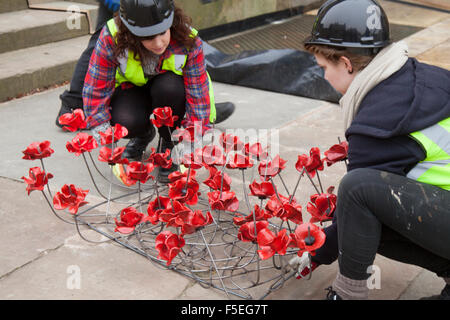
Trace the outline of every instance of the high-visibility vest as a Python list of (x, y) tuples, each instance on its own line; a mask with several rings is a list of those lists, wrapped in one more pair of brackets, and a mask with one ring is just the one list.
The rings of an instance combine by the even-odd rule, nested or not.
[(418, 163), (407, 175), (407, 177), (418, 181), (440, 187), (446, 190), (450, 190), (450, 117), (434, 125), (422, 130), (410, 134), (424, 149), (426, 153), (426, 158)]
[[(136, 55), (127, 49), (123, 56), (118, 57), (119, 66), (116, 71), (116, 82), (115, 86), (117, 87), (124, 82), (130, 82), (137, 86), (143, 86), (148, 82), (148, 78), (145, 75), (140, 61), (136, 59)], [(185, 67), (187, 60), (187, 55), (172, 54), (169, 58), (163, 60), (161, 69), (163, 70), (170, 71), (180, 76), (183, 76), (183, 68)], [(215, 101), (211, 78), (207, 71), (207, 75), (209, 84), (210, 110), (210, 122), (214, 123), (216, 119), (216, 114)], [(114, 38), (118, 30), (113, 17), (107, 22), (107, 26), (111, 35)], [(191, 36), (193, 37), (197, 36), (198, 31), (192, 28)]]

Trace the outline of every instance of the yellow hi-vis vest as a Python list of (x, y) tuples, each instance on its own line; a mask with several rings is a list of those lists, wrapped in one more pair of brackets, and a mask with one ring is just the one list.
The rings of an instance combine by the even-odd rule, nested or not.
[[(119, 57), (118, 61), (119, 63), (119, 67), (116, 71), (116, 82), (115, 86), (117, 87), (124, 82), (130, 82), (137, 86), (143, 86), (148, 82), (148, 78), (145, 75), (140, 61), (136, 60), (134, 53), (127, 50), (125, 53), (124, 57)], [(187, 55), (182, 55), (172, 54), (171, 56), (163, 61), (161, 69), (163, 70), (170, 71), (180, 76), (183, 76), (183, 68), (185, 67), (187, 60)], [(215, 101), (211, 78), (207, 72), (209, 86), (210, 108), (210, 122), (214, 123), (216, 119), (216, 114)], [(109, 31), (113, 38), (114, 38), (118, 30), (113, 18), (108, 21), (107, 24)], [(192, 29), (191, 37), (196, 37), (199, 31)]]
[(422, 130), (410, 134), (424, 149), (426, 153), (426, 158), (415, 166), (407, 175), (407, 177), (418, 181), (440, 187), (446, 190), (450, 190), (450, 117), (434, 125)]

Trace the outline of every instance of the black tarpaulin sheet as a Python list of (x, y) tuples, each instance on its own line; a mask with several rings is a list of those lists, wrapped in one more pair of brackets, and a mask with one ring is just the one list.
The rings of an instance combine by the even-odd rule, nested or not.
[(323, 70), (317, 65), (313, 56), (307, 52), (291, 49), (276, 49), (253, 51), (246, 51), (236, 54), (229, 55), (222, 52), (205, 42), (204, 45), (204, 52), (207, 65), (207, 69), (213, 81), (242, 86), (281, 93), (288, 94), (333, 102), (338, 102), (341, 96), (323, 77)]

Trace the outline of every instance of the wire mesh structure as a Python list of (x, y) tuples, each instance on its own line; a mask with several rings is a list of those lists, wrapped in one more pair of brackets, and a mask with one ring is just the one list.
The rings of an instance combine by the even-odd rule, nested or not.
[[(48, 181), (53, 176), (45, 171), (43, 159), (53, 153), (49, 141), (31, 144), (24, 152), (24, 159), (32, 160), (39, 159), (42, 167), (31, 168), (29, 178), (23, 177), (28, 186), (26, 191), (41, 190), (52, 211), (62, 221), (73, 224), (81, 237), (87, 241), (95, 243), (113, 241), (147, 258), (157, 267), (169, 269), (191, 278), (205, 288), (213, 288), (223, 291), (228, 298), (263, 299), (296, 275), (297, 270), (289, 265), (289, 259), (306, 251), (311, 254), (325, 242), (325, 236), (320, 227), (312, 222), (330, 221), (335, 207), (336, 198), (329, 189), (325, 193), (318, 175), (325, 161), (334, 163), (346, 158), (345, 144), (336, 145), (328, 150), (328, 155), (321, 160), (319, 148), (312, 148), (309, 156), (301, 155), (296, 165), (299, 176), (294, 190), (289, 191), (280, 174), (286, 163), (279, 155), (273, 157), (258, 143), (242, 143), (237, 136), (225, 135), (213, 138), (211, 143), (195, 150), (194, 145), (195, 139), (184, 139), (185, 148), (174, 148), (170, 157), (161, 152), (161, 142), (148, 158), (131, 163), (121, 158), (120, 148), (116, 146), (115, 134), (123, 129), (116, 125), (105, 135), (97, 162), (90, 152), (98, 146), (88, 134), (80, 131), (67, 146), (68, 151), (81, 155), (97, 192), (104, 200), (91, 206), (84, 200), (89, 191), (66, 184), (55, 194), (51, 191)], [(307, 209), (314, 217), (308, 224), (303, 222), (301, 207), (294, 199), (303, 176), (317, 191)], [(173, 160), (186, 170), (170, 174), (170, 184), (162, 184), (150, 174), (156, 172), (156, 166), (171, 166)], [(242, 179), (242, 199), (238, 199), (231, 187), (232, 181), (228, 174), (230, 170), (236, 172), (240, 171)], [(101, 241), (89, 239), (86, 235), (85, 229), (93, 230), (107, 238)], [(209, 170), (210, 176), (200, 184), (197, 180), (196, 173), (205, 169)], [(122, 183), (117, 179), (113, 172), (120, 166), (128, 168), (122, 172)], [(101, 190), (98, 183), (99, 179), (106, 181), (108, 186), (107, 190)], [(110, 168), (107, 174), (98, 166), (101, 160)], [(277, 175), (283, 186), (278, 188), (273, 181)], [(119, 195), (111, 196), (114, 188), (121, 190)], [(69, 211), (72, 215), (61, 214), (59, 210)], [(313, 180), (314, 176), (318, 182), (318, 186)]]

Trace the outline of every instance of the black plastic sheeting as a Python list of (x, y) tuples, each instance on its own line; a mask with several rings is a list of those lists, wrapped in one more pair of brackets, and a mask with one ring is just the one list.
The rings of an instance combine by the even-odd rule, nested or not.
[(258, 51), (244, 51), (240, 53), (231, 55), (226, 54), (218, 50), (204, 41), (204, 52), (207, 65), (207, 69), (213, 81), (270, 91), (328, 101), (337, 103), (342, 96), (323, 78), (323, 70), (317, 65), (313, 55), (302, 51), (291, 49), (274, 49)]

